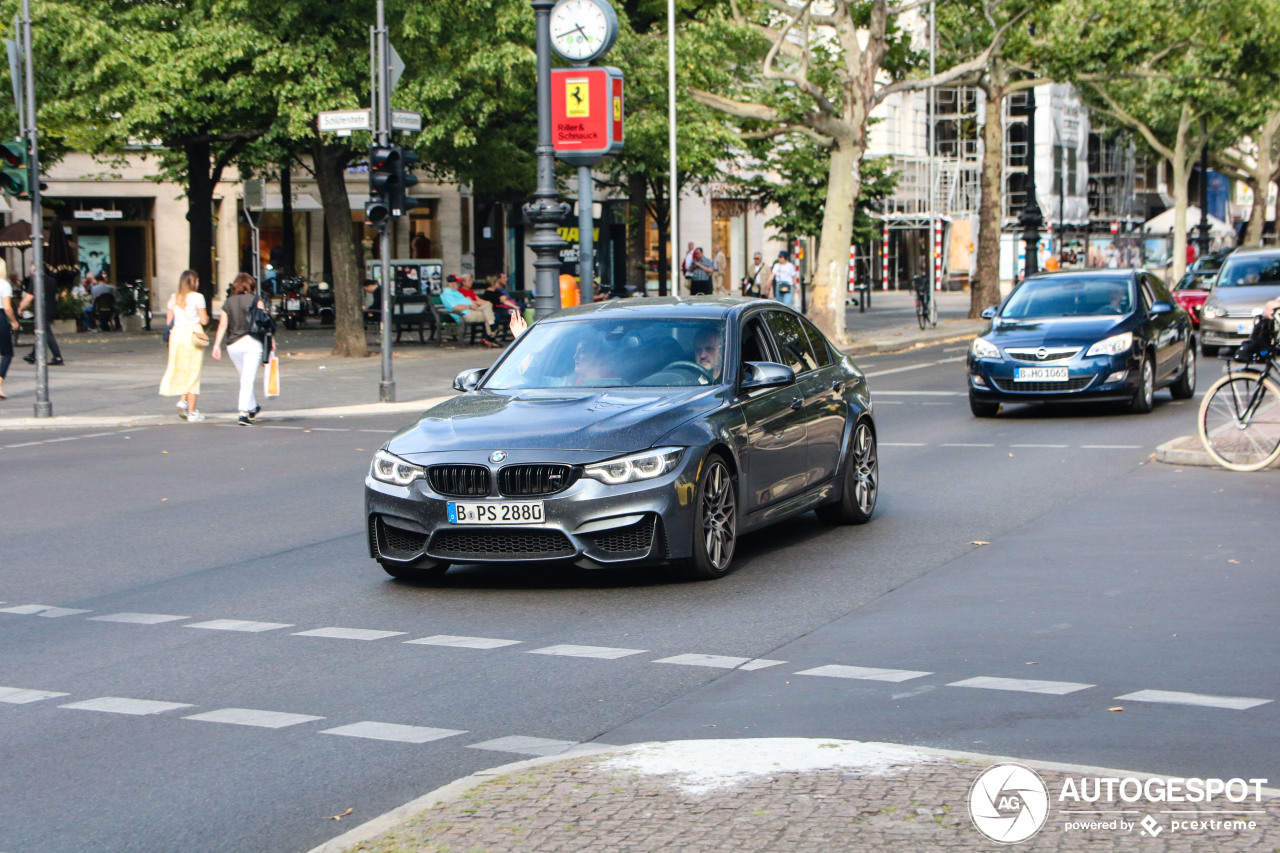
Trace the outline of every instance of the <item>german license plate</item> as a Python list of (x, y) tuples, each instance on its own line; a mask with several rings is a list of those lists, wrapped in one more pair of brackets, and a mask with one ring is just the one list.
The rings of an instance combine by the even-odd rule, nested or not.
[(294, 299), (286, 300), (286, 310), (300, 310), (301, 306), (300, 300)]
[(1015, 369), (1015, 381), (1024, 382), (1067, 381), (1069, 377), (1068, 367), (1064, 366), (1020, 367)]
[(1252, 333), (1253, 323), (1241, 322), (1237, 324), (1237, 333), (1241, 335), (1249, 335)]
[(542, 525), (545, 520), (543, 501), (485, 501), (483, 502), (448, 502), (448, 515), (450, 524), (469, 525)]

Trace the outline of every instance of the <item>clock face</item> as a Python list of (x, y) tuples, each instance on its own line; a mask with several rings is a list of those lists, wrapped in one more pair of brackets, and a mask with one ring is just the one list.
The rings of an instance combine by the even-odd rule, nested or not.
[(572, 61), (587, 61), (607, 51), (616, 33), (615, 20), (612, 8), (604, 5), (608, 0), (559, 0), (550, 15), (550, 32), (552, 45), (560, 55)]

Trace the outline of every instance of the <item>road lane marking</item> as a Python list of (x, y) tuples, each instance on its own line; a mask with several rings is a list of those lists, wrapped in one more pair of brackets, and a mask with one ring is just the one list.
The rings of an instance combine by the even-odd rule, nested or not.
[(967, 392), (955, 391), (926, 391), (904, 390), (881, 390), (877, 389), (872, 392), (872, 397), (876, 398), (887, 395), (900, 396), (943, 396), (947, 397), (960, 396), (967, 396)]
[(465, 636), (445, 635), (435, 635), (428, 637), (407, 641), (403, 641), (407, 644), (416, 644), (477, 649), (492, 649), (519, 644), (523, 641)]
[(257, 633), (295, 626), (291, 624), (249, 621), (245, 620), (219, 619), (204, 622), (188, 624), (182, 627), (190, 628)]
[(395, 724), (371, 721), (364, 721), (325, 730), (318, 733), (357, 738), (421, 744), (466, 733), (466, 730), (455, 730)]
[(126, 429), (111, 432), (104, 432), (75, 436), (48, 439), (16, 443), (0, 446), (0, 449), (15, 449), (53, 443), (112, 436), (145, 430), (145, 426), (136, 428)]
[(1230, 697), (1160, 690), (1141, 690), (1136, 692), (1115, 697), (1117, 701), (1123, 700), (1143, 702), (1188, 705), (1234, 710), (1244, 710), (1270, 703), (1273, 700), (1244, 697)]
[(48, 618), (55, 618), (91, 612), (93, 611), (85, 609), (76, 609), (37, 604), (30, 604), (0, 609), (0, 612), (21, 615), (35, 615)]
[(947, 684), (949, 686), (1056, 695), (1064, 695), (1096, 686), (1091, 684), (1038, 680), (991, 677), (975, 677)]
[(1023, 449), (1033, 449), (1037, 448), (1046, 449), (1065, 449), (1069, 447), (1069, 445), (1061, 444), (1012, 444), (1008, 447)]
[(959, 447), (982, 448), (988, 448), (996, 446), (990, 443), (945, 443), (940, 445), (943, 447)]
[(62, 705), (60, 708), (132, 715), (150, 715), (193, 706), (188, 703), (179, 703), (133, 699), (121, 697), (101, 697)]
[(879, 447), (922, 447), (929, 446), (925, 443), (915, 443), (893, 442), (880, 442)]
[(645, 652), (646, 650), (561, 644), (528, 651), (527, 653), (548, 655), (606, 659), (615, 659)]
[(66, 693), (35, 690), (0, 686), (0, 702), (8, 704), (27, 704), (51, 698), (55, 698), (70, 695)]
[(368, 641), (403, 635), (407, 632), (363, 629), (355, 629), (335, 627), (328, 627), (299, 632), (295, 632), (292, 636), (302, 636), (357, 640)]
[(325, 718), (318, 716), (239, 708), (225, 708), (199, 714), (187, 716), (182, 719), (208, 722), (278, 729), (323, 719)]
[(653, 663), (671, 664), (693, 666), (703, 666), (727, 669), (733, 669), (747, 663), (751, 660), (747, 658), (723, 656), (704, 654), (684, 654), (676, 656), (653, 661)]
[(801, 675), (866, 680), (900, 682), (931, 675), (931, 672), (838, 665), (826, 665), (795, 673)]
[(788, 661), (764, 659), (756, 659), (742, 665), (739, 669), (745, 671), (752, 671), (787, 663)]
[(1141, 449), (1142, 445), (1100, 445), (1086, 444), (1079, 446), (1083, 449)]
[(941, 359), (931, 362), (913, 364), (895, 368), (866, 373), (867, 378), (871, 378), (916, 370), (952, 363), (960, 362), (965, 360), (968, 356), (958, 356), (949, 358)]
[(535, 756), (548, 756), (559, 755), (578, 745), (578, 742), (525, 736), (509, 736), (469, 745), (468, 748)]
[(188, 616), (142, 613), (125, 612), (93, 617), (88, 617), (88, 621), (96, 621), (152, 625), (175, 621), (179, 621), (192, 618)]

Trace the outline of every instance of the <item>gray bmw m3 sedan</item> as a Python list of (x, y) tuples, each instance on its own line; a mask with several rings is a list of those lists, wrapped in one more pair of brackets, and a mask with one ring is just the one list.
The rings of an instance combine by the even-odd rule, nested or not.
[(862, 524), (872, 517), (879, 487), (876, 429), (865, 375), (803, 316), (775, 302), (756, 299), (702, 297), (618, 300), (563, 310), (534, 324), (489, 368), (462, 372), (453, 383), (460, 394), (428, 410), (379, 449), (366, 476), (365, 503), (370, 556), (395, 578), (412, 579), (442, 574), (454, 563), (570, 561), (587, 568), (656, 563), (685, 578), (712, 579), (730, 572), (737, 536), (812, 510), (829, 524)]

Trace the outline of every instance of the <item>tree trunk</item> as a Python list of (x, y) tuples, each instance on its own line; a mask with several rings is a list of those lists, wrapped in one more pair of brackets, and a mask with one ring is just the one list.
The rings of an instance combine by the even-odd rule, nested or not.
[(1002, 102), (1005, 94), (998, 61), (993, 59), (990, 87), (985, 89), (986, 99), (983, 132), (984, 153), (981, 165), (980, 184), (981, 192), (977, 241), (977, 255), (975, 276), (971, 286), (970, 320), (978, 318), (986, 307), (998, 304), (1000, 300), (1000, 251), (1002, 231), (1001, 201), (1002, 197), (1003, 141)]
[(291, 179), (291, 172), (288, 164), (281, 164), (280, 171), (281, 198), (282, 208), (282, 249), (284, 269), (282, 275), (292, 276), (296, 274), (296, 238), (293, 221), (293, 213)]
[(845, 305), (848, 259), (855, 211), (861, 188), (861, 160), (866, 147), (862, 131), (856, 131), (853, 139), (836, 139), (831, 149), (827, 192), (818, 252), (814, 269), (812, 295), (808, 313), (809, 318), (839, 346), (845, 346)]
[[(197, 142), (186, 142), (183, 147), (186, 155), (188, 179), (187, 194), (188, 198), (189, 248), (188, 267), (197, 273), (201, 291), (208, 306), (212, 309), (212, 300), (218, 289), (213, 279), (213, 184), (211, 180), (211, 147), (207, 141)], [(234, 202), (231, 206), (234, 212)]]
[(333, 289), (335, 300), (335, 344), (333, 355), (341, 357), (364, 357), (369, 355), (363, 324), (360, 260), (360, 250), (354, 238), (344, 170), (350, 152), (344, 147), (327, 145), (318, 137), (311, 142), (317, 184), (321, 194), (333, 267)]
[(646, 181), (643, 173), (634, 173), (628, 176), (627, 276), (626, 283), (635, 289), (634, 293), (643, 293), (647, 288), (645, 256), (647, 239), (646, 218)]
[(1260, 183), (1256, 171), (1246, 183), (1252, 189), (1252, 200), (1250, 214), (1241, 245), (1246, 246), (1260, 246), (1265, 220), (1266, 205), (1269, 188), (1267, 177), (1263, 177)]

